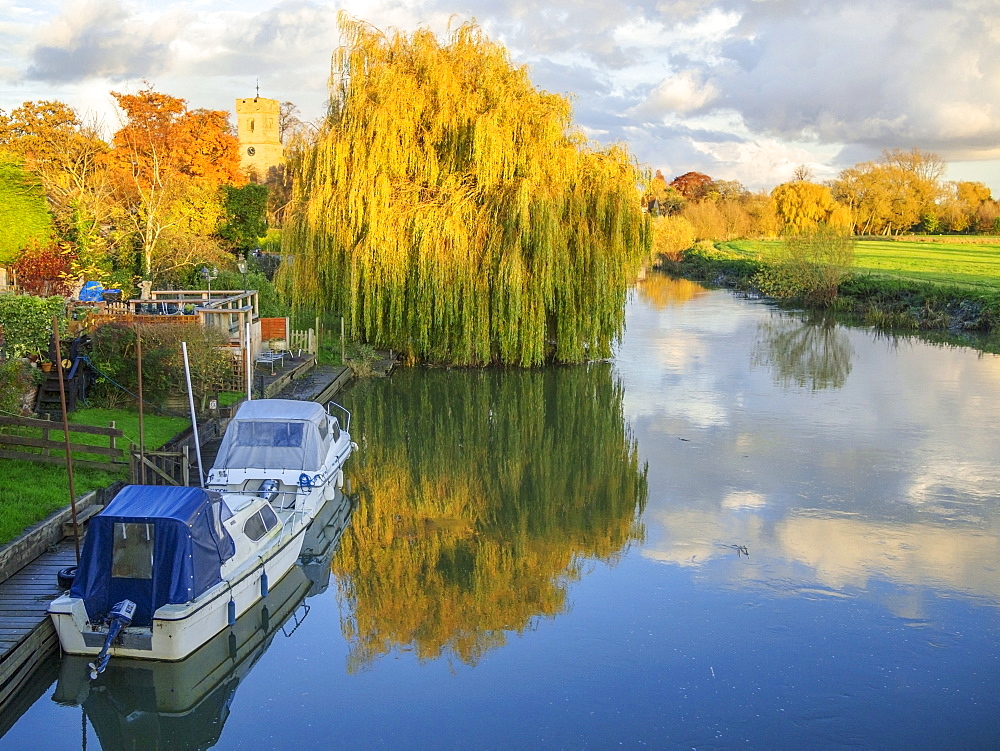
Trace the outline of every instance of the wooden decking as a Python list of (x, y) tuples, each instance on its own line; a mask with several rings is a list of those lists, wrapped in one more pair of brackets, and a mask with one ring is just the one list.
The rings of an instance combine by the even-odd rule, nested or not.
[(48, 603), (60, 593), (57, 577), (58, 570), (75, 564), (74, 546), (71, 540), (65, 540), (0, 584), (0, 707), (6, 707), (11, 698), (24, 686), (45, 657), (57, 647), (56, 633), (47, 612)]

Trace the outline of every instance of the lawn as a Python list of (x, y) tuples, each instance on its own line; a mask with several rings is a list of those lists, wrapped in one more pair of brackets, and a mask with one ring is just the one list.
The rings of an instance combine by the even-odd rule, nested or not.
[[(879, 240), (857, 239), (854, 273), (893, 278), (902, 280), (947, 285), (985, 292), (1000, 292), (1000, 238), (982, 238), (982, 242), (950, 242), (946, 236), (938, 240), (919, 241), (903, 240)], [(742, 240), (719, 244), (724, 248), (755, 258), (760, 254), (765, 260), (770, 249), (777, 247), (780, 241), (754, 241)]]
[[(24, 460), (2, 459), (0, 477), (0, 545), (9, 542), (33, 524), (45, 518), (52, 512), (69, 505), (68, 474), (63, 467)], [(107, 427), (113, 421), (116, 427), (124, 432), (126, 442), (138, 444), (138, 413), (121, 410), (88, 408), (77, 411), (70, 416), (70, 423)], [(190, 425), (189, 419), (154, 415), (144, 415), (144, 442), (148, 449), (157, 449)], [(112, 472), (74, 465), (74, 490), (77, 496), (127, 478), (127, 468)], [(72, 440), (76, 443), (108, 446), (108, 437), (73, 433)], [(62, 430), (52, 429), (49, 436), (53, 440), (62, 440)]]

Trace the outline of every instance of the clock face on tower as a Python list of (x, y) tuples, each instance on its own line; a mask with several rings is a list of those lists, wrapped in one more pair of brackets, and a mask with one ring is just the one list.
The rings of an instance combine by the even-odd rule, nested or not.
[(247, 155), (252, 156), (255, 154), (255, 149), (253, 146), (249, 146), (246, 151)]

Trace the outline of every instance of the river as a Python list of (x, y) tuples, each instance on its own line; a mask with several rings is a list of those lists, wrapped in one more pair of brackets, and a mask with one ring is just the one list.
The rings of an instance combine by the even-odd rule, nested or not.
[(177, 666), (127, 672), (88, 685), (73, 662), (52, 662), (0, 740), (2, 748), (558, 748), (994, 748), (1000, 745), (1000, 443), (995, 439), (1000, 357), (908, 338), (891, 338), (652, 275), (628, 303), (626, 335), (613, 362), (530, 371), (413, 369), (353, 386), (344, 396), (361, 449), (352, 459), (353, 509), (344, 536), (272, 592), (269, 613), (253, 613), (246, 640), (216, 667)]

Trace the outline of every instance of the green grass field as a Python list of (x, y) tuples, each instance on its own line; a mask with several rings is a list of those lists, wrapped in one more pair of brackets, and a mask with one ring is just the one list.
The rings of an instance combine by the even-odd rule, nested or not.
[[(939, 240), (879, 240), (857, 239), (854, 273), (902, 280), (954, 286), (984, 292), (1000, 292), (1000, 238), (980, 238), (980, 242), (949, 242), (947, 237)], [(721, 247), (752, 258), (760, 256), (766, 261), (769, 250), (778, 246), (779, 241), (744, 241), (721, 243)]]
[[(0, 545), (8, 542), (16, 537), (29, 526), (43, 519), (52, 512), (69, 505), (68, 479), (66, 470), (59, 466), (23, 460), (3, 459), (3, 471), (0, 475)], [(79, 410), (70, 416), (70, 423), (107, 427), (112, 421), (125, 433), (125, 441), (138, 444), (138, 415), (134, 412), (93, 408)], [(154, 451), (190, 425), (189, 419), (146, 414), (144, 418), (144, 441), (147, 448)], [(74, 467), (74, 490), (77, 496), (127, 478), (127, 469), (114, 472), (79, 466)], [(72, 440), (77, 443), (108, 446), (108, 437), (73, 433)], [(53, 440), (63, 440), (63, 430), (51, 429), (49, 438)], [(40, 431), (22, 430), (22, 434), (40, 437)]]

